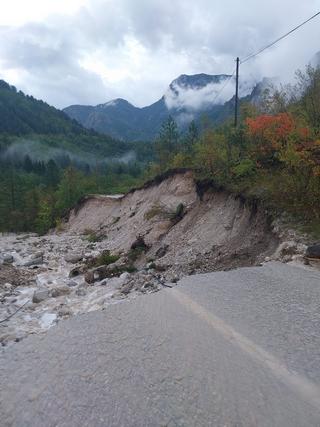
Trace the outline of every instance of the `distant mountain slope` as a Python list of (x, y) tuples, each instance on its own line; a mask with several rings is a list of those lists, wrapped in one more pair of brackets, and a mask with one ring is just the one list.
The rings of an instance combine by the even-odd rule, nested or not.
[(10, 134), (21, 135), (33, 133), (40, 134), (54, 134), (77, 133), (83, 132), (83, 127), (78, 123), (72, 120), (63, 112), (49, 105), (42, 101), (37, 100), (31, 96), (26, 95), (4, 81), (0, 79), (0, 132), (5, 132)]
[[(65, 113), (49, 105), (42, 101), (26, 95), (4, 81), (0, 79), (0, 151), (5, 149), (9, 143), (3, 140), (4, 135), (12, 137), (10, 141), (17, 138), (24, 139), (29, 141), (28, 145), (31, 155), (35, 148), (39, 151), (39, 146), (65, 150), (71, 153), (87, 153), (93, 156), (99, 155), (108, 156), (119, 156), (129, 151), (133, 148), (125, 143), (115, 139), (107, 135), (101, 135), (94, 131), (85, 128), (75, 120), (73, 120)], [(30, 143), (36, 141), (37, 144)]]
[(73, 105), (63, 110), (69, 117), (76, 120), (88, 129), (93, 129), (99, 132), (106, 133), (116, 138), (124, 140), (144, 140), (153, 139), (158, 133), (162, 123), (171, 114), (183, 129), (192, 119), (198, 120), (204, 114), (215, 121), (221, 121), (229, 115), (230, 106), (224, 106), (224, 103), (214, 104), (213, 100), (217, 97), (222, 84), (231, 76), (225, 75), (216, 75), (198, 74), (196, 75), (182, 75), (171, 83), (165, 95), (159, 100), (149, 106), (139, 108), (122, 99), (117, 99), (94, 107), (90, 106)]

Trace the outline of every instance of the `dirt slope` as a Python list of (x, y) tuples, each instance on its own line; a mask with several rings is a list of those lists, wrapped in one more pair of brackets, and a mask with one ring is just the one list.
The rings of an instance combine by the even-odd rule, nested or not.
[(256, 264), (274, 252), (280, 242), (272, 231), (269, 218), (259, 206), (250, 205), (242, 199), (223, 191), (208, 189), (200, 194), (199, 187), (190, 171), (179, 171), (157, 179), (134, 191), (120, 198), (112, 198), (105, 196), (88, 196), (71, 213), (66, 228), (71, 233), (84, 233), (90, 230), (103, 236), (107, 248), (114, 252), (127, 253), (138, 236), (142, 236), (149, 248), (140, 261), (141, 265), (151, 259), (170, 270), (177, 272), (189, 273)]

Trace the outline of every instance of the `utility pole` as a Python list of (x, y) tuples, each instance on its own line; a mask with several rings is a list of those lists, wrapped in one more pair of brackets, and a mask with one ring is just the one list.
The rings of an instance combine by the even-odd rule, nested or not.
[(237, 57), (236, 62), (236, 85), (235, 104), (235, 120), (234, 125), (236, 129), (238, 125), (238, 105), (239, 97), (238, 99), (239, 81), (239, 64), (240, 62), (239, 57)]

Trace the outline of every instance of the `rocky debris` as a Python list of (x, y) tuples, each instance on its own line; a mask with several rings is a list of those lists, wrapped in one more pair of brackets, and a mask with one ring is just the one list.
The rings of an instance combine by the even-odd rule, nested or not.
[(66, 262), (70, 263), (75, 264), (83, 260), (83, 254), (77, 253), (70, 254), (66, 255), (64, 259), (65, 259)]
[(134, 291), (143, 293), (159, 291), (160, 287), (161, 281), (154, 275), (145, 271), (142, 271), (137, 273), (127, 275), (123, 277), (124, 283), (120, 288), (119, 293), (123, 295), (127, 295)]
[[(0, 236), (0, 253), (13, 255), (13, 264), (0, 264), (0, 319), (4, 319), (18, 308), (23, 308), (9, 320), (5, 343), (32, 333), (41, 333), (66, 317), (104, 308), (109, 304), (132, 298), (139, 294), (155, 292), (165, 287), (171, 287), (186, 274), (206, 272), (260, 264), (267, 257), (287, 262), (303, 257), (307, 247), (293, 237), (281, 238), (281, 243), (263, 208), (223, 191), (216, 192), (207, 188), (202, 191), (189, 172), (173, 176), (169, 174), (166, 180), (160, 180), (132, 192), (120, 199), (112, 199), (108, 197), (88, 197), (72, 213), (63, 233), (51, 233), (44, 238), (33, 235), (25, 236)], [(86, 228), (91, 230), (91, 236), (103, 235), (108, 237), (90, 242), (83, 236)], [(154, 206), (160, 206), (166, 215), (154, 215)], [(4, 334), (0, 328), (0, 336)]]
[(49, 298), (49, 290), (45, 289), (41, 289), (43, 290), (38, 290), (34, 292), (32, 299), (32, 302), (37, 304), (42, 302)]
[(276, 260), (287, 263), (305, 255), (307, 247), (303, 244), (295, 241), (285, 241), (280, 244), (277, 249), (275, 253), (271, 259)]
[(23, 286), (27, 286), (31, 283), (33, 278), (35, 277), (35, 273), (22, 269), (20, 269), (14, 266), (10, 265), (2, 264), (4, 265), (0, 265), (0, 288), (7, 283), (10, 283), (14, 287)]
[(306, 252), (305, 254), (307, 258), (309, 258), (320, 259), (320, 244), (314, 244), (316, 245), (309, 246), (307, 247)]

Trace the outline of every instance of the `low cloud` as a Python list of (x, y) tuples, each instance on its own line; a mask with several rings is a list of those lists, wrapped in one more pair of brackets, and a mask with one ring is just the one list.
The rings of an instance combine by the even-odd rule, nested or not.
[(136, 160), (136, 153), (132, 150), (120, 156), (98, 158), (94, 155), (89, 153), (77, 153), (61, 148), (50, 147), (38, 141), (27, 139), (22, 140), (12, 144), (4, 151), (0, 155), (1, 159), (17, 162), (23, 162), (27, 155), (34, 161), (42, 161), (47, 162), (52, 159), (59, 165), (63, 166), (68, 159), (76, 166), (83, 166), (87, 165), (91, 168), (95, 168), (97, 164), (102, 165), (107, 165), (113, 163), (123, 163), (127, 164)]
[[(15, 24), (0, 16), (0, 77), (19, 88), (60, 108), (73, 104), (97, 104), (106, 102), (113, 98), (123, 98), (140, 107), (154, 102), (166, 92), (169, 83), (181, 74), (195, 74), (199, 73), (216, 74), (233, 72), (236, 56), (243, 58), (280, 36), (320, 9), (320, 0), (282, 0), (270, 0), (265, 3), (247, 0), (245, 6), (235, 0), (227, 0), (223, 3), (210, 0), (199, 0), (195, 2), (160, 0), (77, 0), (72, 0), (73, 6), (69, 8), (61, 1), (52, 9), (52, 0), (41, 0), (41, 19), (36, 12), (37, 22), (32, 22), (32, 13), (25, 13), (26, 7), (19, 9), (16, 1), (6, 4), (5, 9), (19, 16)], [(319, 49), (320, 27), (318, 17), (272, 48), (240, 67), (240, 83), (252, 82), (262, 78), (278, 76), (285, 82), (293, 81), (295, 70), (307, 64)], [(204, 95), (205, 102), (215, 94), (217, 88), (210, 87), (197, 94), (187, 93), (182, 96), (188, 106), (199, 105), (198, 95)], [(217, 102), (223, 102), (231, 93), (231, 85)]]

